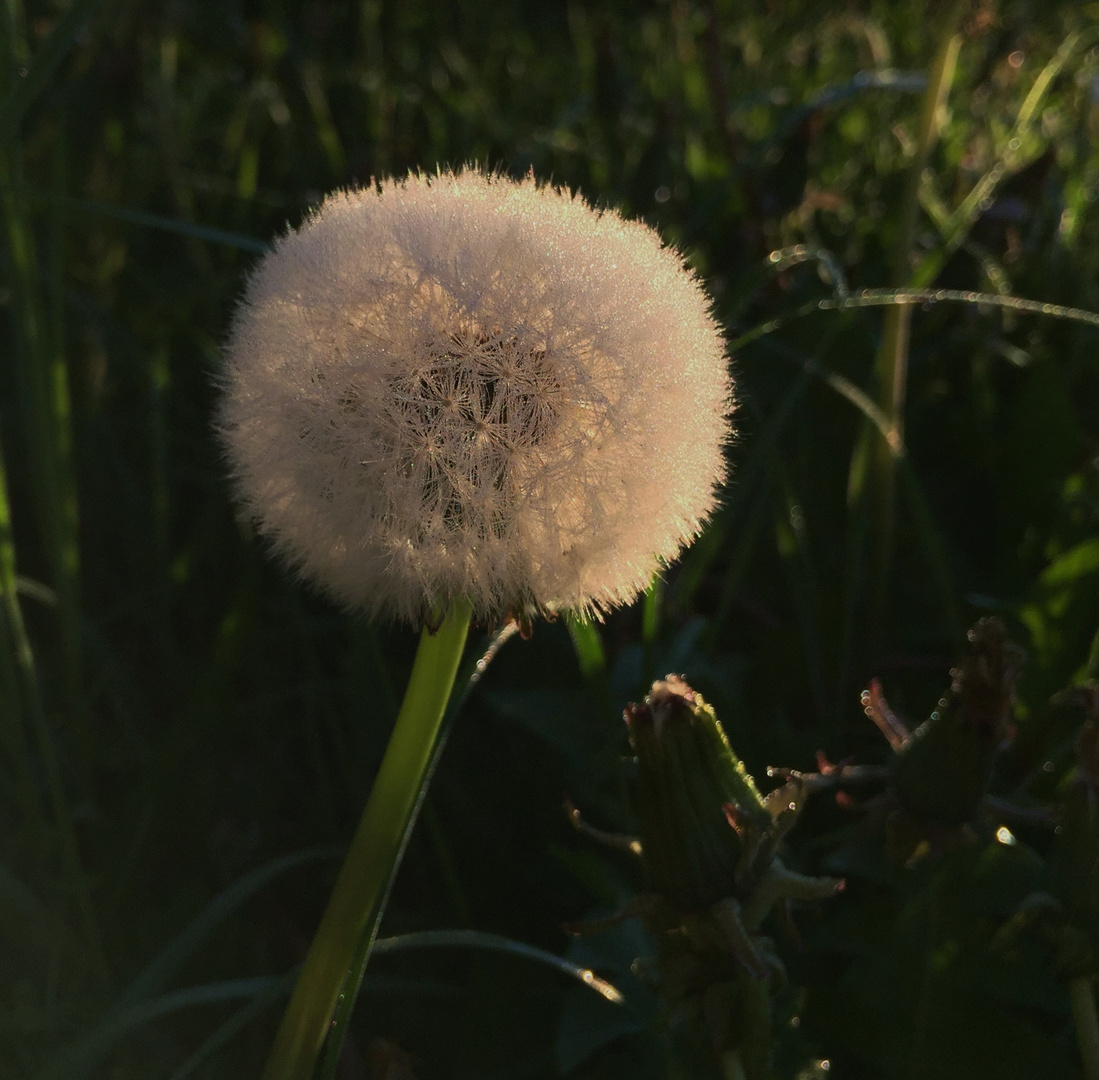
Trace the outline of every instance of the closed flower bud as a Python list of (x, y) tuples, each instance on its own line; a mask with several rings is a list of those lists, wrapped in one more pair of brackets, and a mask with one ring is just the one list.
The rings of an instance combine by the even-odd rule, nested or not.
[(653, 891), (670, 900), (681, 913), (703, 911), (724, 897), (734, 896), (756, 853), (752, 841), (771, 825), (771, 818), (750, 775), (733, 752), (711, 707), (678, 676), (656, 682), (643, 703), (628, 706), (625, 714), (630, 736), (638, 758), (638, 814), (642, 852)]
[(467, 597), (481, 621), (568, 609), (594, 614), (631, 599), (698, 532), (723, 477), (731, 394), (722, 340), (699, 282), (654, 231), (554, 188), (466, 169), (334, 194), (301, 228), (282, 237), (253, 273), (229, 336), (219, 425), (240, 500), (279, 554), (336, 599), (376, 615), (420, 622), (454, 598)]

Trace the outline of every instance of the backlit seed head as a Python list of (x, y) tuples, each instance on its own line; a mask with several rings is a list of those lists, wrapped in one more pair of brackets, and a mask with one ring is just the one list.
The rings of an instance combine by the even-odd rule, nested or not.
[(465, 595), (483, 621), (569, 609), (595, 614), (633, 598), (700, 528), (722, 480), (732, 398), (723, 345), (701, 285), (654, 231), (550, 186), (467, 170), (406, 178), (331, 196), (301, 228), (280, 238), (252, 275), (228, 340), (219, 427), (243, 506), (284, 558), (336, 598), (371, 614), (419, 622), (452, 598)]

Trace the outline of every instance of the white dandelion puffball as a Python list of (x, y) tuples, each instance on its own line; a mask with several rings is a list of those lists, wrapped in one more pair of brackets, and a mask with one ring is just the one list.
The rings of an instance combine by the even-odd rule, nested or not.
[(470, 168), (333, 194), (298, 230), (281, 237), (253, 272), (227, 344), (219, 427), (243, 506), (285, 559), (342, 603), (419, 624), (452, 598), (467, 596), (479, 621), (572, 609), (594, 615), (634, 598), (701, 528), (722, 478), (732, 396), (722, 340), (700, 283), (652, 229), (529, 178), (519, 182)]

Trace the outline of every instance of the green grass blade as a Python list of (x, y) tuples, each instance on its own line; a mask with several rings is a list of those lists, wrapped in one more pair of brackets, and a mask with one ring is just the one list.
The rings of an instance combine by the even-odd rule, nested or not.
[(988, 206), (999, 186), (1011, 175), (1027, 164), (1029, 159), (1038, 155), (1031, 150), (1028, 155), (1026, 139), (1031, 132), (1038, 111), (1047, 94), (1074, 54), (1083, 46), (1091, 44), (1099, 35), (1099, 29), (1094, 28), (1088, 33), (1079, 32), (1068, 35), (1034, 82), (1018, 113), (1012, 130), (996, 163), (978, 181), (949, 217), (938, 225), (943, 238), (938, 247), (923, 258), (907, 283), (914, 289), (929, 286), (950, 257), (964, 242), (973, 226)]
[(28, 662), (29, 644), (22, 641), (14, 544), (7, 493), (5, 461), (0, 446), (0, 596), (3, 606), (0, 616), (0, 698), (5, 706), (0, 711), (1, 736), (15, 774), (12, 781), (21, 808), (27, 821), (40, 828), (45, 819), (32, 771), (32, 755), (27, 736), (27, 705), (24, 701), (24, 684), (20, 669)]
[(869, 288), (860, 290), (848, 297), (840, 299), (825, 298), (802, 305), (787, 314), (757, 326), (737, 340), (736, 344), (744, 344), (761, 339), (802, 318), (823, 311), (835, 311), (898, 305), (928, 306), (941, 303), (955, 303), (977, 307), (992, 307), (1022, 314), (1044, 316), (1099, 327), (1099, 313), (1085, 309), (997, 293), (953, 289)]
[(220, 893), (171, 941), (121, 993), (113, 1007), (114, 1011), (126, 1010), (157, 993), (176, 975), (199, 946), (214, 930), (260, 890), (276, 878), (290, 871), (309, 864), (338, 858), (338, 851), (328, 849), (310, 849), (275, 859), (243, 875)]
[(242, 1000), (273, 999), (286, 990), (293, 977), (284, 975), (246, 978), (195, 986), (113, 1012), (85, 1036), (61, 1052), (38, 1073), (35, 1080), (81, 1080), (90, 1074), (129, 1033), (159, 1019), (188, 1009)]
[[(5, 629), (0, 637), (7, 638), (15, 657), (15, 675), (17, 682), (12, 700), (20, 701), (32, 733), (45, 777), (51, 811), (60, 839), (61, 853), (69, 890), (76, 905), (92, 960), (101, 977), (106, 971), (106, 963), (89, 880), (84, 872), (65, 790), (54, 733), (40, 695), (34, 652), (24, 621), (16, 585), (15, 562), (4, 462), (0, 455), (0, 598), (4, 607)], [(32, 766), (29, 743), (22, 734), (17, 736), (24, 749), (27, 770)]]
[(66, 208), (113, 218), (160, 231), (168, 232), (191, 239), (228, 246), (252, 254), (262, 255), (270, 251), (270, 244), (246, 235), (134, 208), (117, 206), (76, 197), (66, 197), (60, 202)]
[(75, 42), (81, 30), (102, 0), (76, 0), (63, 15), (34, 56), (25, 74), (19, 79), (0, 103), (0, 147), (6, 146), (14, 140), (23, 117), (39, 96)]
[(606, 655), (598, 625), (594, 622), (568, 612), (565, 617), (566, 625), (576, 653), (581, 673), (586, 680), (598, 679), (606, 673)]
[(377, 940), (374, 951), (379, 954), (426, 948), (470, 948), (494, 951), (547, 966), (559, 971), (589, 987), (614, 1004), (622, 1004), (625, 998), (611, 983), (597, 977), (590, 969), (578, 965), (545, 950), (495, 934), (472, 930), (440, 930), (415, 932)]
[[(893, 281), (897, 286), (910, 285), (910, 261), (916, 238), (919, 217), (921, 179), (943, 123), (947, 98), (953, 81), (962, 39), (959, 27), (969, 0), (954, 0), (942, 18), (938, 43), (922, 102), (913, 160), (909, 163), (904, 199), (900, 209), (901, 220), (891, 255)], [(895, 456), (892, 437), (872, 444), (866, 486), (857, 496), (871, 503), (871, 576), (869, 619), (871, 636), (877, 636), (885, 610), (895, 542), (896, 494)], [(911, 310), (902, 306), (886, 310), (880, 345), (875, 358), (876, 400), (896, 441), (903, 440), (906, 410)]]
[(665, 585), (663, 576), (658, 572), (654, 576), (643, 597), (642, 604), (642, 680), (646, 687), (659, 676), (655, 670), (655, 648), (661, 622)]
[(256, 994), (254, 998), (213, 1031), (200, 1045), (183, 1064), (172, 1073), (168, 1080), (185, 1080), (194, 1075), (213, 1055), (230, 1041), (234, 1036), (291, 990), (297, 975), (297, 968), (282, 977), (273, 980), (268, 990)]

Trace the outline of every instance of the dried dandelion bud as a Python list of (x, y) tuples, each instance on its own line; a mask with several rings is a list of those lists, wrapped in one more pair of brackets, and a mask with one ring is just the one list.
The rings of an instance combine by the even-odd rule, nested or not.
[(419, 622), (441, 603), (465, 595), (481, 620), (564, 609), (596, 612), (632, 599), (698, 531), (722, 478), (731, 396), (723, 345), (701, 285), (654, 231), (557, 189), (466, 169), (334, 194), (301, 228), (282, 237), (252, 275), (228, 342), (220, 427), (242, 503), (283, 557), (337, 599), (373, 614)]

